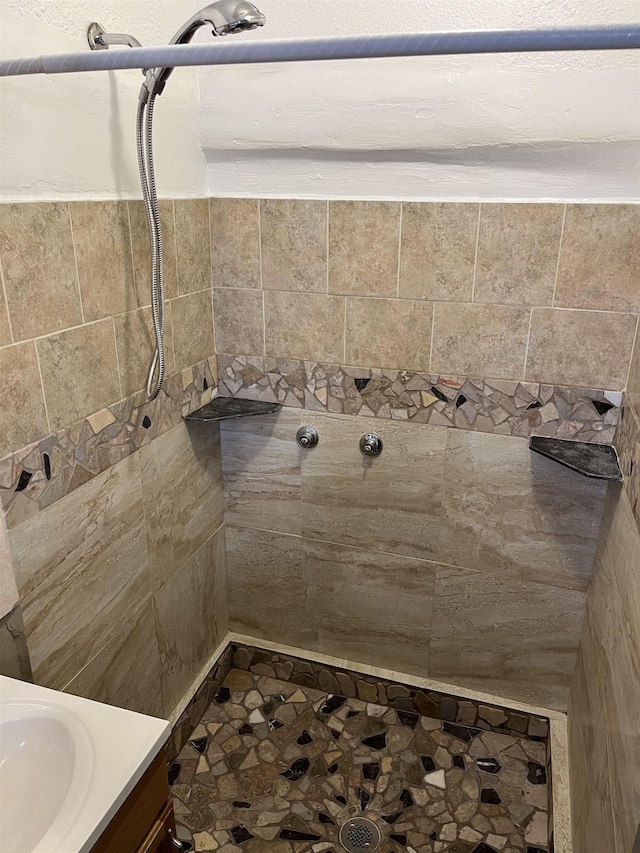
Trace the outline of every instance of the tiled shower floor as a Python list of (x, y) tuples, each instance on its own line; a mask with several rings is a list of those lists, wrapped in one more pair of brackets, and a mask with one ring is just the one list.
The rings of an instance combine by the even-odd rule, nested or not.
[(545, 853), (548, 849), (548, 802), (545, 743), (526, 738), (483, 731), (352, 698), (346, 698), (233, 668), (189, 741), (169, 770), (179, 837), (189, 842), (196, 851), (263, 853), (342, 853), (338, 830), (344, 821), (358, 815), (374, 820), (383, 834), (380, 852), (403, 851), (410, 853)]

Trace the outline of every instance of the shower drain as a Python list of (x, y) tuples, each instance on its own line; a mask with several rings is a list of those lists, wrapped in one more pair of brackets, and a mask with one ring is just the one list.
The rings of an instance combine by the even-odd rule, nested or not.
[(366, 818), (354, 818), (345, 822), (341, 828), (339, 837), (342, 845), (349, 853), (361, 853), (361, 851), (376, 851), (381, 842), (381, 834), (376, 824)]

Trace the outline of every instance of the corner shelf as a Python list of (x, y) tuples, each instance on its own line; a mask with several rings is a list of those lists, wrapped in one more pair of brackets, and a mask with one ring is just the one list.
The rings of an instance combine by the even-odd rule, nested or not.
[(268, 414), (278, 412), (282, 407), (282, 403), (271, 403), (227, 397), (217, 397), (189, 415), (184, 416), (184, 420), (188, 421), (205, 422), (226, 420)]
[(623, 477), (619, 464), (617, 454), (613, 446), (535, 436), (531, 436), (529, 444), (531, 450), (544, 456), (587, 477), (613, 481), (622, 481)]

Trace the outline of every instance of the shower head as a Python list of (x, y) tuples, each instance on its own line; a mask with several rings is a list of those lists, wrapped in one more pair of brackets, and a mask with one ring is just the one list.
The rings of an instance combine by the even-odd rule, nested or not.
[[(224, 36), (258, 28), (266, 24), (266, 17), (251, 3), (246, 0), (218, 0), (199, 11), (183, 25), (171, 39), (170, 44), (184, 44), (189, 43), (198, 29), (204, 26), (211, 26), (213, 36)], [(167, 80), (173, 69), (169, 68), (148, 69), (141, 93), (141, 98), (147, 99), (151, 94), (158, 95), (162, 93)]]

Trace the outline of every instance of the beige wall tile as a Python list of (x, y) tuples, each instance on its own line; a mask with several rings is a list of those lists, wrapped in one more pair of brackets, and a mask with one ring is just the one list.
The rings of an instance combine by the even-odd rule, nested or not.
[(225, 547), (224, 530), (221, 526), (157, 592), (154, 599), (162, 667), (162, 690), (166, 715), (170, 714), (189, 689), (227, 633), (228, 625), (225, 578)]
[(632, 312), (640, 311), (640, 205), (585, 205), (568, 205), (566, 214), (555, 301), (556, 306)]
[(427, 671), (435, 574), (435, 564), (395, 555), (377, 553), (306, 539), (303, 543), (305, 573), (308, 578), (305, 618), (310, 624), (317, 626), (318, 635), (317, 650), (325, 654), (426, 677)]
[(329, 291), (333, 293), (375, 296), (396, 296), (397, 290), (400, 219), (400, 203), (393, 202), (337, 201), (329, 203)]
[(19, 597), (15, 581), (12, 564), (2, 518), (0, 518), (0, 618), (3, 617), (13, 609), (19, 601)]
[(530, 381), (581, 386), (598, 389), (619, 390), (625, 387), (637, 321), (637, 316), (587, 311), (543, 309), (533, 309), (526, 372), (526, 379)]
[(214, 287), (228, 287), (261, 288), (259, 227), (259, 201), (255, 199), (240, 199), (210, 198), (211, 256), (212, 282)]
[(12, 339), (8, 316), (8, 313), (2, 287), (0, 281), (0, 348), (12, 344)]
[(343, 363), (344, 355), (344, 298), (340, 297), (316, 294), (265, 292), (264, 297), (265, 321), (265, 355), (272, 356)]
[(133, 274), (133, 266), (127, 202), (74, 202), (69, 205), (85, 323), (90, 322), (134, 309), (137, 305)]
[[(150, 240), (145, 207), (142, 201), (128, 201), (137, 303), (140, 308), (151, 304), (151, 286), (150, 279), (151, 269)], [(163, 256), (163, 277), (166, 299), (175, 297), (178, 293), (177, 283), (176, 244), (174, 209), (174, 202), (170, 200), (160, 200), (158, 204), (162, 236)]]
[(249, 355), (262, 355), (264, 351), (263, 295), (261, 291), (226, 288), (214, 288), (213, 295), (216, 352)]
[(178, 291), (181, 295), (202, 290), (211, 287), (211, 263), (210, 246), (209, 203), (208, 199), (175, 200), (175, 222), (176, 234)]
[(640, 331), (637, 331), (634, 349), (631, 360), (627, 386), (627, 393), (629, 401), (640, 418)]
[(230, 630), (255, 637), (306, 648), (314, 648), (316, 644), (316, 628), (302, 617), (305, 607), (307, 580), (304, 571), (301, 537), (229, 525), (225, 525), (227, 548), (227, 586), (229, 601)]
[(155, 584), (159, 586), (166, 582), (223, 523), (223, 499), (219, 427), (215, 424), (190, 422), (188, 426), (183, 422), (146, 445), (140, 450), (145, 503), (146, 525), (152, 572)]
[(24, 343), (0, 349), (0, 448), (0, 458), (15, 450), (19, 449), (47, 434), (49, 429), (38, 368), (34, 342), (29, 341)]
[[(436, 555), (442, 526), (441, 499), (447, 431), (443, 428), (416, 425), (356, 416), (351, 417), (305, 412), (305, 422), (317, 429), (320, 439), (318, 446), (302, 457), (303, 533), (305, 537), (362, 547), (366, 549), (431, 559)], [(367, 432), (376, 432), (384, 442), (383, 454), (373, 459), (365, 458), (359, 448), (360, 437)]]
[(401, 297), (447, 301), (471, 301), (472, 295), (479, 208), (478, 204), (453, 203), (403, 203), (399, 293)]
[(156, 634), (153, 603), (149, 600), (118, 633), (65, 687), (65, 692), (152, 716), (164, 717), (170, 712), (163, 707), (161, 689), (161, 671), (160, 656)]
[(437, 567), (429, 665), (429, 676), (454, 684), (561, 711), (566, 710), (570, 680), (574, 667), (586, 597), (584, 593), (493, 575), (446, 567)]
[(604, 506), (606, 482), (590, 479), (530, 451), (526, 439), (449, 429), (448, 433), (443, 500), (443, 524), (447, 529), (447, 535), (442, 537), (437, 557), (440, 562), (494, 574), (502, 574), (529, 581), (586, 591), (591, 574)]
[(431, 364), (431, 372), (446, 374), (460, 374), (492, 378), (523, 379), (527, 339), (530, 315), (529, 310), (510, 306), (445, 303), (435, 303)]
[(431, 303), (410, 300), (359, 298), (348, 298), (346, 309), (346, 345), (345, 360), (346, 364), (425, 371), (429, 369), (433, 307)]
[(199, 292), (171, 300), (171, 308), (175, 362), (177, 371), (206, 359), (215, 353), (213, 325), (212, 295), (210, 290)]
[(225, 505), (225, 522), (233, 524), (301, 535), (301, 459), (304, 453), (296, 441), (296, 433), (301, 424), (301, 409), (283, 408), (278, 414), (221, 422), (221, 434)]
[(12, 610), (0, 618), (0, 674), (11, 678), (33, 682), (33, 677), (20, 605), (16, 605)]
[(39, 340), (37, 346), (48, 412), (52, 429), (58, 429), (114, 403), (121, 397), (113, 320), (109, 319), (73, 329)]
[(111, 640), (116, 636), (152, 594), (150, 581), (138, 453), (133, 454), (7, 533), (17, 583), (20, 594), (34, 675), (38, 683), (60, 690)]
[[(149, 367), (156, 346), (151, 307), (148, 307), (114, 317), (118, 362), (123, 396), (127, 396), (145, 387)], [(166, 375), (170, 375), (175, 372), (175, 362), (173, 348), (173, 339), (171, 309), (171, 302), (167, 302), (165, 309), (165, 330), (164, 343)]]
[(560, 204), (483, 204), (481, 208), (474, 292), (474, 301), (481, 302), (552, 306), (564, 207)]
[(23, 340), (73, 326), (82, 322), (82, 317), (68, 205), (63, 203), (0, 204), (0, 255), (9, 310), (15, 341)]
[(264, 200), (260, 201), (262, 267), (263, 285), (264, 289), (327, 292), (327, 201), (288, 200)]

